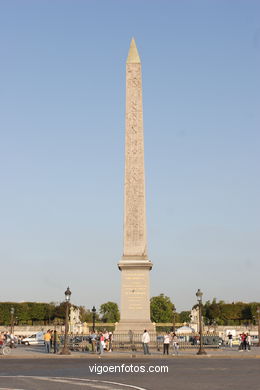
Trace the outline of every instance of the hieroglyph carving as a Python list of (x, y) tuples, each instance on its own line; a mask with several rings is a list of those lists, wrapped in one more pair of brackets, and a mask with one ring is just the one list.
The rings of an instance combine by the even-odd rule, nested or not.
[(125, 203), (124, 208), (125, 212), (124, 219), (124, 256), (146, 256), (146, 241), (145, 198), (144, 151), (143, 118), (142, 97), (141, 63), (131, 63), (126, 65), (126, 109), (125, 158)]

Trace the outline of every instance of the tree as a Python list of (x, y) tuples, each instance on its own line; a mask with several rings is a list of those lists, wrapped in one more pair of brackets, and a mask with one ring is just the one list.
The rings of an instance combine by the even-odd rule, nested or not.
[(152, 322), (157, 322), (155, 323), (164, 322), (172, 322), (173, 318), (173, 310), (175, 310), (175, 306), (174, 305), (171, 301), (169, 297), (165, 296), (164, 294), (160, 294), (159, 296), (152, 297), (150, 301), (151, 317)]
[(117, 303), (109, 301), (108, 302), (101, 305), (100, 308), (101, 320), (104, 322), (112, 322), (110, 323), (118, 322), (120, 318), (120, 314), (119, 309)]
[[(83, 306), (81, 306), (79, 307), (80, 311), (80, 320), (83, 322), (92, 323), (93, 318), (93, 314), (92, 314), (91, 310), (87, 309)], [(96, 313), (96, 320), (98, 320), (98, 317)]]
[(189, 311), (181, 311), (179, 314), (178, 319), (179, 317), (179, 322), (183, 323), (187, 322), (185, 323), (190, 323), (190, 319), (191, 321), (190, 316), (191, 312)]

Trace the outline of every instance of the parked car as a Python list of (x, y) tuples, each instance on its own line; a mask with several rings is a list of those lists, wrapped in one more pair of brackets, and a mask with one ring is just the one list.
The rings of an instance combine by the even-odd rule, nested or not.
[(28, 337), (22, 339), (21, 343), (25, 345), (44, 345), (44, 333), (42, 332), (37, 332)]

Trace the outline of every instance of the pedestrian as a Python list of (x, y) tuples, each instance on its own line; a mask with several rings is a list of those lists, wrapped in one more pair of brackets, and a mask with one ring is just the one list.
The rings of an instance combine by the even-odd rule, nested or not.
[(105, 342), (104, 336), (102, 332), (100, 332), (99, 335), (99, 353), (101, 356), (104, 352), (104, 348)]
[(173, 355), (178, 355), (179, 345), (178, 337), (177, 337), (176, 333), (173, 333), (172, 337), (173, 349)]
[(112, 347), (113, 335), (111, 331), (109, 333), (109, 348), (108, 346), (109, 350), (107, 351), (112, 352)]
[(251, 342), (251, 337), (249, 333), (247, 333), (247, 349), (248, 351), (251, 350), (252, 340)]
[(145, 355), (147, 354), (150, 355), (149, 348), (150, 336), (147, 330), (145, 329), (143, 334), (142, 337), (143, 350)]
[(170, 336), (170, 334), (168, 331), (164, 336), (163, 352), (163, 354), (167, 354), (168, 356), (169, 352)]
[(240, 341), (239, 351), (242, 351), (247, 349), (247, 335), (243, 332), (244, 333), (240, 334), (240, 338), (241, 342)]
[(50, 336), (51, 334), (50, 343), (50, 353), (54, 347), (54, 335), (53, 330), (50, 330)]
[(60, 337), (56, 330), (54, 330), (53, 337), (53, 352), (54, 354), (59, 353), (60, 345)]
[(228, 337), (228, 344), (231, 349), (232, 347), (233, 336), (231, 332), (229, 332)]
[(92, 332), (89, 338), (92, 348), (92, 353), (96, 353), (97, 351), (97, 336), (95, 332)]
[(49, 329), (47, 332), (47, 333), (44, 334), (44, 338), (45, 346), (46, 353), (50, 353), (50, 346), (51, 334)]

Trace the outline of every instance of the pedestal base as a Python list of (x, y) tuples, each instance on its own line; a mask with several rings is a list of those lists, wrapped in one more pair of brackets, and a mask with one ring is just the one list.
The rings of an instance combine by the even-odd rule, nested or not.
[(134, 321), (121, 321), (117, 324), (116, 325), (114, 334), (129, 334), (127, 333), (132, 332), (135, 334), (143, 334), (143, 333), (145, 329), (150, 333), (156, 333), (156, 328), (154, 324), (150, 321), (151, 322), (141, 321), (140, 322)]

